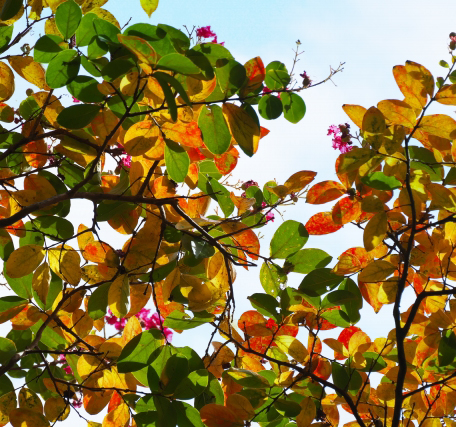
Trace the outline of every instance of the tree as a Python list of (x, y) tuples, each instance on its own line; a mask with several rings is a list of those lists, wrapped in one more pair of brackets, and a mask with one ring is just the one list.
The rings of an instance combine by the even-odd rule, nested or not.
[[(123, 29), (100, 2), (48, 1), (51, 13), (41, 19), (43, 3), (5, 0), (0, 11), (1, 27), (0, 97), (3, 103), (13, 96), (15, 74), (41, 89), (37, 92), (29, 91), (17, 110), (1, 104), (0, 119), (8, 124), (0, 133), (1, 166), (0, 253), (10, 294), (0, 298), (0, 319), (13, 325), (6, 338), (0, 338), (0, 424), (47, 426), (73, 413), (104, 414), (103, 426), (235, 427), (257, 422), (263, 427), (337, 426), (341, 409), (356, 419), (345, 426), (454, 426), (456, 364), (454, 263), (456, 199), (454, 189), (456, 121), (447, 115), (426, 113), (431, 104), (456, 105), (454, 63), (438, 82), (424, 66), (410, 61), (392, 70), (404, 100), (385, 100), (368, 109), (353, 104), (342, 107), (359, 130), (355, 135), (348, 124), (330, 127), (334, 147), (342, 151), (336, 163), (337, 181), (314, 182), (316, 171), (299, 171), (281, 185), (271, 180), (261, 189), (254, 181), (229, 190), (225, 178), (235, 167), (240, 151), (252, 157), (267, 130), (261, 127), (256, 111), (266, 120), (283, 116), (293, 124), (304, 117), (305, 105), (298, 93), (312, 84), (304, 72), (302, 84), (294, 83), (284, 64), (276, 60), (265, 67), (259, 57), (240, 65), (207, 26), (187, 34), (166, 25), (133, 24)], [(269, 256), (261, 255), (256, 231), (267, 224), (273, 211), (304, 196), (311, 205), (337, 201), (330, 211), (313, 215), (306, 223), (283, 221), (271, 240)], [(320, 249), (303, 249), (310, 235), (332, 234), (346, 225), (363, 229), (363, 246), (344, 250), (334, 268), (327, 268), (332, 258)], [(235, 267), (250, 268), (261, 259), (260, 281), (265, 291), (249, 297), (253, 309), (239, 315), (235, 308)], [(394, 329), (373, 340), (357, 326), (364, 300), (378, 312), (385, 304), (393, 305)], [(192, 348), (171, 345), (171, 331), (189, 333), (205, 323), (213, 327), (203, 358)], [(68, 219), (80, 198), (93, 204), (93, 223), (75, 226)], [(46, 35), (17, 51), (32, 27), (45, 20)], [(103, 221), (127, 239), (121, 249), (109, 243)], [(297, 288), (286, 284), (289, 273), (305, 275)], [(24, 29), (13, 38), (13, 23), (26, 14)], [(74, 105), (62, 106), (62, 87), (74, 97)], [(156, 9), (157, 1), (141, 1), (149, 16)], [(333, 338), (321, 339), (321, 332), (338, 328)], [(216, 215), (206, 216), (211, 200), (217, 204)], [(150, 299), (157, 313), (144, 308)]]

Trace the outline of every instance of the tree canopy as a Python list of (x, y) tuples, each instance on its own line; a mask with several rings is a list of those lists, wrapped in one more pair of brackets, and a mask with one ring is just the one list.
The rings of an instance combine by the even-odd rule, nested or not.
[[(0, 3), (0, 135), (0, 255), (8, 291), (0, 299), (0, 322), (12, 327), (0, 341), (0, 426), (45, 427), (75, 417), (92, 427), (248, 427), (253, 421), (263, 427), (355, 427), (455, 426), (456, 328), (455, 278), (456, 217), (456, 121), (448, 115), (427, 113), (431, 104), (456, 105), (456, 79), (452, 51), (456, 44), (456, 35), (450, 34), (451, 66), (442, 60), (447, 75), (435, 79), (426, 67), (411, 61), (393, 68), (401, 99), (386, 99), (367, 109), (356, 104), (342, 106), (352, 122), (330, 127), (334, 148), (341, 151), (335, 166), (336, 180), (315, 182), (317, 171), (305, 170), (294, 172), (285, 182), (231, 184), (228, 179), (240, 156), (253, 157), (269, 132), (259, 121), (282, 118), (294, 125), (304, 118), (307, 109), (300, 93), (331, 78), (341, 66), (318, 84), (294, 70), (299, 54), (298, 42), (291, 71), (278, 60), (265, 65), (258, 56), (241, 65), (208, 26), (185, 32), (164, 24), (128, 23), (123, 28), (101, 0), (4, 1)], [(286, 220), (279, 225), (269, 244), (269, 252), (260, 251), (259, 231), (284, 207), (301, 199), (312, 205), (331, 203), (331, 207), (302, 221)], [(345, 250), (331, 268), (332, 257), (322, 249), (304, 248), (310, 236), (335, 233), (344, 226), (363, 229), (363, 244)], [(365, 302), (377, 312), (385, 305), (393, 305), (394, 328), (375, 338), (362, 331), (361, 310)], [(236, 307), (236, 273), (240, 268), (258, 275), (263, 290), (248, 297), (252, 308), (242, 313)], [(205, 348), (173, 346), (173, 334), (196, 334), (202, 325), (210, 325)], [(18, 106), (7, 105), (20, 81), (33, 85)], [(92, 206), (90, 223), (74, 223), (81, 199)], [(140, 0), (149, 18), (158, 6), (158, 0)], [(31, 30), (44, 22), (45, 33), (27, 45)], [(303, 275), (298, 287), (287, 282), (290, 274)], [(333, 339), (321, 336), (327, 330), (334, 330)], [(113, 236), (125, 238), (119, 248)]]

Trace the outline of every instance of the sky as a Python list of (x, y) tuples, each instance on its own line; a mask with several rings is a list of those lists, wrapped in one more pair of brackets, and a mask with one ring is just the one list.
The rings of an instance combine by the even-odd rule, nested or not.
[[(348, 118), (341, 108), (343, 104), (357, 104), (369, 108), (384, 99), (402, 99), (402, 95), (396, 85), (392, 73), (392, 67), (411, 60), (425, 65), (436, 77), (445, 74), (446, 70), (439, 66), (440, 59), (448, 60), (448, 34), (455, 29), (456, 3), (442, 0), (386, 0), (379, 2), (356, 0), (286, 0), (234, 0), (226, 1), (192, 0), (161, 0), (157, 10), (150, 19), (140, 8), (139, 0), (111, 0), (104, 6), (115, 15), (122, 26), (131, 18), (130, 24), (139, 22), (164, 23), (178, 28), (209, 25), (240, 63), (260, 55), (265, 64), (279, 59), (290, 69), (293, 62), (295, 42), (300, 39), (302, 53), (296, 67), (297, 75), (305, 70), (315, 83), (328, 78), (330, 67), (336, 68), (343, 62), (343, 71), (324, 84), (301, 92), (307, 106), (307, 114), (299, 124), (293, 125), (282, 119), (261, 123), (272, 132), (261, 141), (259, 151), (250, 159), (243, 155), (233, 175), (231, 183), (253, 179), (262, 185), (273, 178), (281, 185), (292, 173), (302, 170), (312, 170), (318, 172), (315, 182), (336, 178), (333, 166), (338, 154), (331, 146), (331, 138), (326, 134), (329, 125), (348, 122)], [(333, 235), (311, 237), (305, 247), (317, 247), (325, 250), (335, 258), (348, 248), (362, 245), (362, 235), (354, 226), (348, 225)], [(234, 285), (237, 302), (237, 317), (250, 307), (245, 297), (262, 290), (259, 280), (259, 267), (248, 272), (240, 271)], [(378, 316), (365, 302), (364, 317), (359, 326), (373, 338), (386, 335), (391, 321), (391, 306), (382, 308)], [(305, 224), (312, 214), (332, 208), (332, 204), (314, 207), (300, 200), (296, 206), (288, 207), (283, 214), (283, 219), (294, 219)], [(207, 341), (203, 327), (193, 334), (175, 335), (175, 344), (204, 349)], [(267, 256), (270, 239), (283, 220), (277, 213), (276, 220), (261, 229), (262, 254)], [(90, 223), (84, 205), (80, 205), (74, 221)], [(293, 273), (289, 283), (297, 286), (303, 277)], [(22, 99), (25, 86), (18, 84), (18, 94), (11, 101)], [(446, 114), (454, 115), (447, 107)], [(0, 331), (5, 331), (4, 325), (0, 325)]]

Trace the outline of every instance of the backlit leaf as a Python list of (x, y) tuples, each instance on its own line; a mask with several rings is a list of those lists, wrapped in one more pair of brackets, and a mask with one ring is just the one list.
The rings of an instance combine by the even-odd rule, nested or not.
[(125, 317), (128, 312), (129, 306), (130, 284), (129, 278), (127, 274), (122, 274), (117, 277), (112, 283), (109, 288), (108, 295), (108, 304), (113, 314), (117, 317), (121, 318)]
[(297, 221), (289, 220), (283, 223), (275, 232), (270, 245), (270, 253), (272, 258), (285, 258), (301, 249), (304, 246), (308, 239), (308, 233), (303, 225)]
[(18, 278), (23, 277), (33, 272), (41, 263), (44, 257), (45, 251), (40, 245), (28, 245), (16, 249), (9, 257), (5, 265), (5, 270), (9, 277), (14, 278)]

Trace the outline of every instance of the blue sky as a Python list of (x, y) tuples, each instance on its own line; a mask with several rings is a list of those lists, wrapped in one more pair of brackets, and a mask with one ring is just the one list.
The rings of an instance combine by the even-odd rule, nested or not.
[[(275, 178), (280, 185), (293, 173), (300, 170), (313, 170), (318, 172), (316, 182), (335, 178), (334, 165), (338, 153), (331, 148), (331, 138), (326, 135), (329, 125), (347, 122), (347, 117), (341, 107), (344, 103), (361, 105), (367, 108), (384, 99), (403, 99), (392, 77), (392, 67), (410, 60), (423, 64), (437, 77), (446, 73), (438, 64), (440, 59), (449, 60), (447, 46), (449, 33), (455, 29), (456, 3), (442, 0), (425, 1), (421, 0), (386, 0), (379, 2), (356, 0), (286, 0), (235, 0), (225, 1), (193, 0), (161, 0), (157, 10), (150, 19), (141, 9), (138, 0), (111, 0), (104, 6), (114, 14), (123, 26), (131, 16), (131, 22), (164, 23), (178, 28), (210, 25), (238, 61), (242, 62), (259, 55), (265, 64), (278, 59), (291, 68), (296, 39), (301, 41), (302, 54), (296, 68), (298, 74), (305, 69), (315, 83), (328, 76), (330, 66), (336, 68), (340, 62), (345, 62), (344, 71), (325, 84), (301, 93), (308, 107), (306, 117), (296, 126), (282, 119), (261, 123), (272, 132), (261, 141), (259, 152), (251, 159), (242, 157), (231, 181), (254, 179), (261, 184)], [(311, 237), (305, 247), (320, 247), (336, 257), (347, 248), (362, 245), (361, 235), (355, 227), (349, 225), (335, 234), (323, 237)], [(261, 290), (258, 277), (260, 271), (252, 269), (249, 273), (240, 272), (234, 286), (238, 301), (238, 316), (249, 307), (244, 298)], [(305, 204), (302, 199), (296, 206), (287, 208), (283, 218), (298, 220), (305, 223), (314, 212), (329, 210), (332, 205), (315, 208)], [(390, 320), (388, 307), (383, 308), (379, 317), (373, 317), (373, 311), (368, 306), (364, 312), (368, 318), (360, 326), (374, 338), (381, 333), (376, 325), (383, 325)], [(260, 231), (266, 236), (262, 239), (263, 253), (267, 253), (269, 239), (282, 221), (276, 213), (276, 220)], [(175, 342), (185, 344), (194, 343), (195, 349), (207, 341), (202, 329), (186, 338), (176, 338)], [(296, 274), (289, 282), (297, 285), (302, 278)], [(444, 110), (452, 116), (451, 107)], [(91, 223), (88, 216), (84, 223)], [(84, 213), (82, 207), (77, 215)]]

